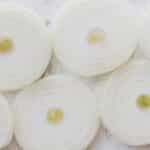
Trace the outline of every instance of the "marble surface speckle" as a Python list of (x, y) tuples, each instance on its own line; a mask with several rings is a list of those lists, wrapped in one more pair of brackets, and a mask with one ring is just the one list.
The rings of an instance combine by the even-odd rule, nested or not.
[[(42, 16), (45, 21), (45, 22), (49, 22), (49, 28), (50, 28), (53, 21), (53, 19), (59, 10), (60, 7), (62, 7), (63, 3), (69, 0), (0, 0), (0, 2), (7, 2), (16, 3), (32, 9)], [(149, 146), (145, 147), (129, 147), (120, 143), (107, 132), (104, 130), (100, 130), (95, 140), (89, 147), (88, 150), (150, 150), (150, 148)], [(144, 15), (148, 10), (149, 12), (150, 4), (150, 0), (128, 0), (129, 2), (133, 7), (133, 11), (135, 11), (139, 17)], [(48, 69), (45, 75), (46, 76), (50, 74), (63, 73), (69, 73), (69, 71), (64, 68), (54, 57), (53, 60)], [(10, 145), (6, 148), (3, 150), (21, 150), (17, 144), (16, 145), (15, 138)], [(98, 79), (82, 79), (86, 84), (92, 88), (94, 87), (97, 80)], [(14, 97), (15, 98), (16, 93), (4, 93), (10, 103), (10, 106), (13, 102)]]

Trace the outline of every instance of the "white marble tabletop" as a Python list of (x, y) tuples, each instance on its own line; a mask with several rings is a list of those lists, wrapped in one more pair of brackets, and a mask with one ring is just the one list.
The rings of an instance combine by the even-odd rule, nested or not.
[[(67, 0), (0, 0), (0, 2), (7, 2), (16, 3), (30, 8), (35, 10), (38, 14), (42, 16), (45, 21), (50, 23), (51, 24), (53, 21), (53, 19), (56, 14), (65, 1), (69, 1)], [(102, 130), (100, 130), (100, 131), (95, 139), (95, 140), (92, 145), (87, 149), (92, 150), (150, 150), (150, 146), (149, 148), (148, 146), (143, 148), (138, 147), (129, 147), (126, 145), (121, 144), (117, 141), (110, 135), (106, 131)], [(133, 6), (134, 10), (137, 14), (138, 15), (143, 15), (150, 7), (150, 0), (129, 0), (129, 1)], [(48, 70), (46, 75), (51, 74), (63, 72), (64, 73), (69, 73), (57, 62), (58, 61), (54, 59)], [(6, 148), (3, 150), (21, 150), (16, 143), (14, 139), (12, 143)], [(4, 95), (7, 96), (8, 99), (10, 103), (13, 103), (13, 99), (15, 95), (14, 93), (8, 93)], [(83, 81), (87, 81), (87, 84), (92, 87), (94, 86), (94, 78), (92, 81), (92, 79), (88, 81), (86, 80)], [(50, 29), (50, 25), (49, 26)]]

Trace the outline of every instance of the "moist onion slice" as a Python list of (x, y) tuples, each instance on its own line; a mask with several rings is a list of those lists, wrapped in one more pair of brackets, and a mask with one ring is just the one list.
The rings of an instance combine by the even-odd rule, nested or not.
[(145, 145), (150, 144), (150, 138), (149, 134), (150, 126), (150, 117), (149, 119), (150, 111), (150, 62), (146, 60), (134, 60), (124, 68), (120, 69), (113, 73), (105, 84), (105, 89), (102, 88), (101, 85), (97, 86), (96, 93), (99, 99), (99, 103), (102, 120), (105, 127), (116, 137), (121, 141), (126, 144), (136, 146), (141, 145)]
[(0, 96), (0, 148), (4, 148), (6, 146), (11, 142), (14, 131), (14, 119), (13, 114), (9, 105), (5, 98), (1, 95)]
[(106, 73), (115, 69), (126, 62), (130, 57), (133, 53), (136, 47), (137, 41), (137, 26), (133, 12), (132, 8), (128, 2), (115, 0), (110, 1), (102, 0), (80, 0), (68, 2), (60, 11), (54, 22), (54, 47), (57, 58), (71, 71), (82, 76), (93, 76)]
[(25, 8), (10, 4), (0, 4), (0, 16), (1, 20), (0, 31), (0, 91), (7, 91), (14, 90), (22, 88), (27, 85), (40, 78), (45, 71), (47, 67), (51, 57), (51, 36), (42, 18), (30, 10)]
[(16, 98), (15, 102), (14, 107), (16, 118), (16, 127), (15, 132), (16, 138), (21, 147), (25, 149), (39, 150), (43, 149), (64, 150), (68, 149), (72, 150), (76, 149), (81, 150), (85, 149), (91, 142), (95, 136), (99, 127), (99, 113), (96, 99), (92, 92), (85, 85), (75, 78), (62, 76), (63, 75), (57, 75), (46, 78), (42, 80), (30, 87), (21, 92)]

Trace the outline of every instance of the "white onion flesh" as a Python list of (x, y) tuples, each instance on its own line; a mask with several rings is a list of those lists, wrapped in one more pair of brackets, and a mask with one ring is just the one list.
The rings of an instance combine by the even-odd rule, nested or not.
[[(65, 150), (67, 149), (72, 150), (76, 149), (80, 150), (84, 150), (91, 142), (95, 136), (99, 127), (99, 115), (97, 103), (95, 96), (92, 93), (85, 85), (76, 79), (74, 79), (71, 77), (66, 77), (59, 75), (57, 76), (53, 76), (42, 80), (30, 87), (23, 91), (17, 96), (14, 107), (16, 118), (16, 127), (15, 132), (16, 138), (21, 147), (25, 149), (34, 150), (39, 150), (43, 149), (47, 150), (51, 149), (56, 150)], [(64, 113), (63, 119), (59, 122), (55, 123), (47, 121), (47, 113), (49, 109), (54, 109), (56, 108), (60, 110)]]

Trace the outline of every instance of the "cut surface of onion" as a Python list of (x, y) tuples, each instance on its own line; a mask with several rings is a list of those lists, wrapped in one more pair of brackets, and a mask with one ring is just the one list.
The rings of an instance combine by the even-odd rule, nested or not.
[(15, 102), (14, 107), (16, 118), (16, 127), (15, 132), (16, 138), (21, 147), (25, 149), (38, 150), (44, 149), (63, 150), (69, 149), (70, 150), (78, 149), (79, 150), (84, 150), (91, 142), (95, 136), (100, 125), (98, 108), (96, 99), (90, 89), (77, 79), (70, 77), (66, 77), (62, 75), (57, 75), (46, 78), (42, 80), (30, 87), (21, 92), (16, 98)]
[(19, 89), (27, 85), (40, 78), (45, 71), (47, 67), (51, 57), (51, 39), (50, 34), (44, 22), (41, 17), (37, 15), (29, 9), (23, 8), (17, 5), (13, 5), (8, 3), (6, 4), (4, 3), (0, 5), (0, 32), (0, 76), (1, 74), (0, 81), (0, 91), (7, 91)]
[(114, 70), (122, 64), (126, 62), (133, 53), (135, 49), (137, 41), (137, 35), (136, 22), (134, 19), (134, 15), (130, 6), (128, 2), (115, 0), (110, 1), (104, 0), (80, 0), (69, 2), (61, 9), (54, 22), (54, 48), (57, 58), (69, 69), (73, 72), (82, 76), (87, 76), (87, 77), (105, 73)]
[(1, 95), (0, 96), (0, 148), (4, 148), (6, 146), (11, 142), (14, 131), (14, 119), (12, 111), (10, 108), (10, 107), (6, 99)]
[[(139, 50), (141, 51), (141, 55), (142, 53), (145, 57), (150, 58), (150, 28), (149, 30), (150, 22), (150, 16), (149, 18), (150, 11), (148, 11), (147, 14), (146, 13), (143, 17), (141, 28), (141, 30), (139, 44), (140, 49)], [(150, 9), (150, 6), (149, 7)]]
[(129, 64), (125, 67), (113, 73), (111, 77), (108, 80), (105, 85), (105, 89), (102, 90), (101, 86), (97, 87), (96, 92), (99, 99), (99, 103), (102, 121), (105, 127), (115, 136), (121, 141), (126, 144), (135, 146), (142, 145), (150, 144), (150, 138), (149, 134), (150, 126), (150, 117), (149, 119), (150, 111), (150, 62), (146, 60), (137, 60)]

